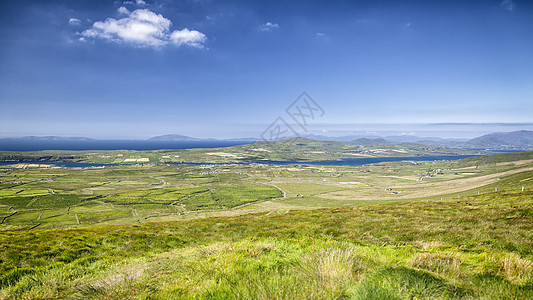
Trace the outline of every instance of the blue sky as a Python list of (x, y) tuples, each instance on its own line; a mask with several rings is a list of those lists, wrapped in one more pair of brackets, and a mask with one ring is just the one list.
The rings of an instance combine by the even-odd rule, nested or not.
[[(218, 1), (200, 0), (170, 1), (44, 1), (7, 0), (0, 3), (0, 136), (46, 135), (85, 136), (100, 138), (143, 138), (161, 134), (174, 133), (202, 137), (236, 137), (257, 136), (280, 115), (290, 121), (285, 109), (305, 90), (326, 113), (310, 122), (309, 132), (339, 135), (360, 132), (395, 131), (419, 134), (425, 130), (435, 136), (439, 131), (433, 123), (457, 123), (452, 130), (443, 130), (442, 136), (467, 132), (472, 136), (485, 131), (504, 129), (533, 129), (533, 2), (524, 0), (446, 1)], [(508, 123), (499, 127), (491, 123)]]

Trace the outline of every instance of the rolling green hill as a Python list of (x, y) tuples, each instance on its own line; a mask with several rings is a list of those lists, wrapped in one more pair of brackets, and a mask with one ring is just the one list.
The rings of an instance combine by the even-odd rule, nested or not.
[[(20, 164), (0, 167), (0, 299), (342, 299), (530, 299), (533, 294), (533, 152), (504, 154), (443, 162), (393, 162), (354, 167), (244, 165), (201, 166), (129, 165), (102, 168), (70, 169)], [(291, 147), (306, 140), (291, 140), (286, 143)]]
[(122, 299), (127, 298), (172, 299), (249, 299), (253, 298), (344, 299), (460, 299), (464, 298), (507, 299), (527, 299), (533, 297), (533, 258), (530, 251), (533, 246), (533, 193), (495, 193), (456, 200), (397, 204), (311, 211), (293, 211), (281, 214), (259, 214), (140, 225), (91, 227), (82, 229), (1, 232), (0, 296), (5, 299), (44, 298)]
[(407, 156), (446, 155), (468, 155), (489, 154), (485, 151), (453, 149), (449, 148), (412, 143), (400, 143), (368, 144), (364, 145), (341, 142), (312, 140), (307, 138), (290, 138), (274, 142), (262, 142), (222, 148), (206, 148), (175, 150), (129, 151), (124, 150), (106, 151), (51, 151), (53, 150), (26, 152), (0, 152), (0, 160), (57, 160), (102, 163), (123, 163), (127, 164), (138, 163), (185, 162), (235, 162), (261, 160), (287, 160), (310, 161), (336, 160), (341, 158)]

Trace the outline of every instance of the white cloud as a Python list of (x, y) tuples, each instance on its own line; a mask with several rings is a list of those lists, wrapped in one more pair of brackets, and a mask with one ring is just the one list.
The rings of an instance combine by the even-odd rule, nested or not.
[(81, 20), (80, 20), (76, 18), (70, 18), (69, 20), (69, 24), (72, 25), (79, 25), (81, 24)]
[(124, 14), (128, 15), (130, 13), (128, 9), (125, 7), (120, 7), (118, 10), (118, 11), (120, 14)]
[(329, 34), (322, 32), (319, 32), (315, 33), (315, 38), (320, 41), (330, 41), (331, 39)]
[(274, 30), (279, 29), (279, 25), (276, 23), (274, 23), (268, 22), (260, 26), (260, 30), (263, 31), (270, 31)]
[(189, 29), (177, 30), (170, 32), (171, 21), (160, 14), (157, 14), (147, 9), (138, 9), (131, 12), (123, 7), (119, 7), (118, 12), (128, 16), (121, 19), (108, 18), (104, 21), (95, 22), (91, 28), (82, 32), (80, 40), (84, 40), (87, 38), (100, 38), (115, 42), (125, 42), (140, 46), (148, 46), (157, 47), (166, 45), (170, 43), (177, 45), (186, 45), (201, 48), (207, 38), (204, 34), (198, 31)]
[(201, 48), (207, 37), (202, 33), (198, 31), (194, 30), (190, 30), (186, 28), (182, 30), (176, 30), (169, 36), (172, 42), (177, 45), (187, 45)]
[(514, 2), (511, 0), (504, 0), (499, 4), (507, 10), (509, 11), (513, 11), (515, 6)]

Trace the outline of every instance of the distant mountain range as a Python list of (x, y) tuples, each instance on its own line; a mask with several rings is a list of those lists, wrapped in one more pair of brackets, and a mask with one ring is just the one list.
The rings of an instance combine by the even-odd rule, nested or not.
[(435, 137), (419, 137), (411, 135), (388, 136), (384, 137), (374, 136), (351, 136), (331, 137), (316, 135), (306, 135), (303, 137), (319, 140), (324, 140), (344, 142), (348, 142), (352, 144), (363, 145), (397, 143), (415, 143), (436, 146), (453, 148), (474, 149), (489, 149), (512, 150), (520, 150), (533, 149), (533, 131), (521, 130), (522, 131), (492, 133), (469, 140), (463, 139), (446, 139)]
[(533, 131), (519, 130), (521, 131), (507, 132), (500, 132), (484, 135), (480, 137), (475, 138), (467, 142), (467, 143), (476, 147), (495, 148), (507, 147), (510, 148), (529, 148), (533, 147)]
[[(365, 145), (395, 143), (414, 143), (453, 148), (476, 149), (483, 149), (520, 150), (533, 149), (533, 131), (522, 130), (510, 132), (499, 132), (487, 134), (470, 140), (452, 139), (445, 139), (434, 137), (419, 137), (411, 135), (388, 136), (384, 137), (370, 135), (366, 136), (351, 135), (336, 137), (331, 137), (311, 134), (300, 136), (310, 139), (322, 141), (328, 141), (345, 142), (357, 145)], [(69, 141), (98, 141), (95, 139), (84, 137), (35, 136), (27, 136), (18, 138), (2, 138), (0, 141), (6, 142), (15, 141), (27, 141), (25, 142), (37, 141), (41, 142), (46, 141), (56, 142)], [(157, 135), (146, 140), (149, 141), (217, 141), (217, 139), (203, 139), (177, 134)], [(226, 139), (226, 141), (232, 141), (261, 142), (262, 140), (258, 138), (235, 138), (233, 139)]]
[(351, 141), (350, 143), (362, 145), (394, 143), (414, 143), (445, 147), (472, 149), (485, 149), (518, 150), (533, 149), (533, 131), (521, 130), (522, 131), (506, 132), (499, 132), (487, 134), (470, 140), (450, 139), (446, 139), (431, 137), (422, 138), (420, 137), (406, 135), (396, 136), (389, 136), (381, 138), (359, 138)]
[(420, 137), (412, 135), (383, 136), (373, 135), (350, 135), (334, 137), (328, 136), (309, 134), (305, 135), (301, 135), (301, 137), (304, 137), (317, 140), (331, 141), (348, 142), (352, 142), (359, 139), (369, 139), (373, 140), (378, 139), (382, 139), (386, 142), (401, 143), (415, 143), (421, 141), (446, 142), (465, 142), (469, 139), (445, 139), (437, 137)]
[(350, 143), (354, 144), (359, 145), (368, 145), (379, 144), (383, 144), (392, 143), (382, 138), (360, 138), (355, 140), (354, 140)]

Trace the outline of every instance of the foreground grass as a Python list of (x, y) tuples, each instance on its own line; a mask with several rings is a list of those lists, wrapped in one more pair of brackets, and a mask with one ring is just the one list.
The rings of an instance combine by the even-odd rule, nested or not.
[(284, 214), (258, 214), (227, 218), (215, 218), (124, 226), (106, 226), (71, 229), (0, 233), (0, 299), (85, 298), (108, 299), (176, 299), (187, 298), (210, 299), (413, 299), (442, 299), (473, 298), (496, 299), (525, 299), (533, 297), (533, 192), (509, 191), (453, 200), (417, 202), (309, 211), (291, 211)]

